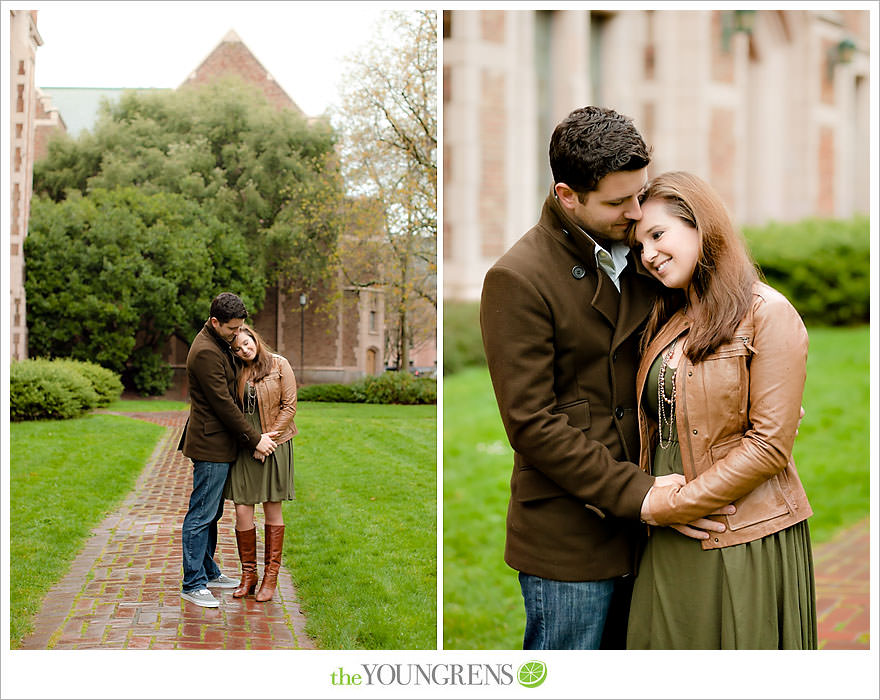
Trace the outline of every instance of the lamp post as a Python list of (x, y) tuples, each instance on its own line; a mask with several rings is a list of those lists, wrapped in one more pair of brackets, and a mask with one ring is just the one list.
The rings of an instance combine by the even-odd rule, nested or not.
[(300, 368), (300, 375), (299, 380), (301, 384), (304, 379), (304, 312), (307, 301), (307, 296), (302, 292), (299, 297), (299, 301), (301, 309), (301, 339)]
[(846, 37), (840, 42), (829, 47), (826, 58), (827, 78), (829, 81), (833, 81), (834, 69), (836, 66), (850, 63), (857, 48), (855, 43), (850, 37)]
[(729, 52), (731, 39), (735, 33), (740, 32), (750, 35), (753, 33), (756, 10), (734, 10), (732, 11), (723, 11), (721, 15), (722, 29), (722, 48), (725, 53)]

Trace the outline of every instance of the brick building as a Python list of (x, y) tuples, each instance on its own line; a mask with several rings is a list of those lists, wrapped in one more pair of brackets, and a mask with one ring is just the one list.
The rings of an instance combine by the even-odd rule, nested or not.
[(27, 356), (26, 301), (24, 285), (24, 262), (23, 245), (27, 232), (32, 186), (35, 140), (35, 126), (39, 109), (34, 79), (36, 49), (44, 43), (37, 29), (37, 11), (11, 10), (9, 14), (10, 24), (10, 64), (10, 171), (9, 175), (10, 191), (9, 223), (10, 239), (10, 330), (11, 358), (24, 360)]
[(691, 170), (709, 181), (720, 191), (738, 224), (760, 224), (769, 220), (791, 221), (810, 216), (843, 217), (869, 210), (869, 11), (850, 10), (799, 10), (477, 11), (444, 11), (443, 57), (444, 147), (444, 298), (478, 299), (485, 270), (536, 221), (552, 181), (546, 152), (553, 127), (574, 108), (590, 104), (605, 105), (631, 117), (655, 152), (649, 175), (675, 169)]

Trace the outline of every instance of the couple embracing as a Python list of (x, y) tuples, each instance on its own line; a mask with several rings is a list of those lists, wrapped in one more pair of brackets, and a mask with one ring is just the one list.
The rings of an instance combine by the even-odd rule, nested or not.
[(555, 128), (548, 150), (554, 183), (538, 222), (486, 273), (480, 309), (484, 346), (501, 417), (514, 454), (504, 560), (518, 572), (526, 613), (524, 649), (816, 649), (815, 591), (808, 524), (811, 508), (791, 457), (801, 411), (809, 339), (799, 314), (781, 294), (762, 281), (719, 196), (708, 183), (689, 173), (671, 171), (648, 181), (650, 152), (631, 120), (611, 110), (590, 106), (573, 112)]
[[(208, 320), (192, 342), (187, 359), (187, 375), (191, 405), (189, 418), (179, 448), (193, 463), (193, 487), (182, 529), (183, 580), (181, 598), (202, 607), (219, 607), (219, 602), (209, 589), (234, 589), (232, 596), (238, 598), (255, 593), (257, 601), (266, 602), (273, 598), (281, 562), (285, 527), (281, 501), (294, 499), (293, 438), (298, 432), (293, 420), (297, 404), (296, 380), (287, 359), (272, 353), (255, 330), (244, 323), (248, 313), (240, 297), (225, 291), (213, 299)], [(223, 513), (224, 497), (235, 502), (235, 531), (242, 571), (241, 581), (223, 575), (213, 558), (217, 542), (217, 524)], [(265, 517), (264, 574), (258, 591), (256, 527), (254, 517), (255, 503), (262, 503)]]

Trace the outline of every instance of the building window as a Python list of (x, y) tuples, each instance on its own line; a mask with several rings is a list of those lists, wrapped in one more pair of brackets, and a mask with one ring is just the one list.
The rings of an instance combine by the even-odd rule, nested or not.
[(377, 312), (372, 309), (369, 313), (369, 332), (373, 333), (377, 333)]

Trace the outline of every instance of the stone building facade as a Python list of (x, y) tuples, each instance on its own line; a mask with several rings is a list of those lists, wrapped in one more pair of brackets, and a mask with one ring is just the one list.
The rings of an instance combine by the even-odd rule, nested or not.
[(9, 178), (10, 200), (9, 205), (10, 283), (10, 346), (12, 359), (27, 359), (26, 299), (24, 285), (24, 257), (23, 246), (27, 231), (31, 197), (35, 141), (35, 127), (38, 109), (37, 93), (34, 82), (36, 50), (43, 42), (37, 28), (37, 11), (9, 10), (10, 91), (9, 100), (10, 122), (10, 142), (9, 146), (10, 168)]
[(720, 192), (738, 224), (760, 224), (769, 220), (792, 221), (810, 216), (843, 217), (869, 210), (869, 14), (868, 10), (795, 10), (479, 11), (445, 11), (443, 42), (444, 176), (443, 258), (445, 299), (478, 299), (485, 270), (536, 221), (552, 181), (546, 152), (553, 127), (574, 108), (590, 104), (605, 105), (631, 117), (655, 152), (649, 175), (671, 170), (690, 170), (711, 182)]

